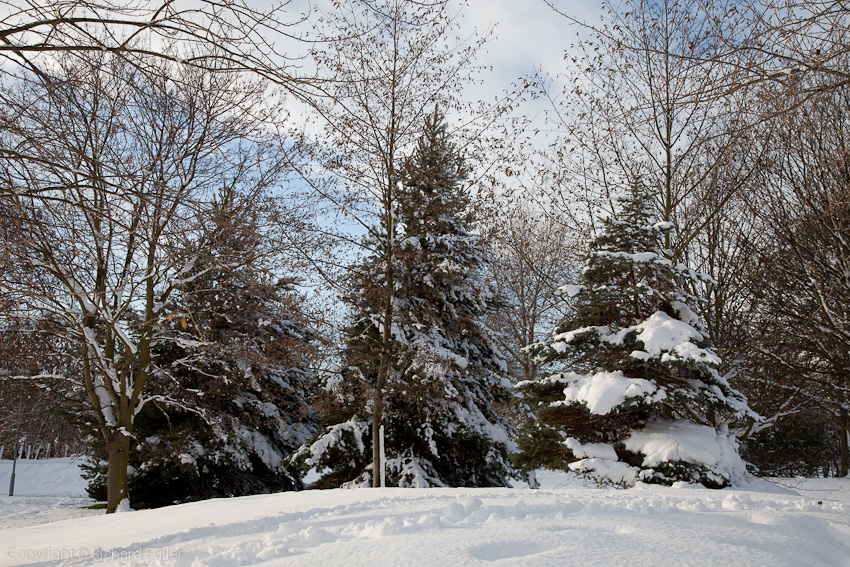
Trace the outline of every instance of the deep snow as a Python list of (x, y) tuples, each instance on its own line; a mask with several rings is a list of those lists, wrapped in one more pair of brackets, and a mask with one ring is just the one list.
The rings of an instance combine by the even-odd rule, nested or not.
[[(370, 565), (464, 565), (554, 565), (751, 566), (850, 565), (850, 482), (843, 480), (789, 480), (780, 485), (754, 480), (745, 488), (714, 491), (688, 486), (669, 488), (642, 485), (628, 490), (590, 488), (563, 474), (541, 473), (541, 489), (373, 489), (310, 491), (210, 501), (114, 515), (78, 508), (87, 505), (75, 465), (67, 459), (19, 464), (16, 495), (0, 497), (0, 565), (181, 565), (212, 566), (255, 565)], [(9, 461), (0, 461), (0, 488), (8, 488)]]

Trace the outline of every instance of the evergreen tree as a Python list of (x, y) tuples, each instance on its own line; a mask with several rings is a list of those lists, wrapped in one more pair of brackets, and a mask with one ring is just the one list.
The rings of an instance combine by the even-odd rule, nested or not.
[(136, 505), (153, 506), (215, 497), (236, 496), (302, 488), (300, 478), (285, 466), (284, 458), (316, 433), (314, 417), (304, 401), (314, 378), (310, 366), (314, 333), (304, 324), (303, 301), (289, 282), (270, 275), (272, 255), (265, 247), (264, 236), (259, 233), (260, 204), (238, 200), (232, 190), (223, 190), (210, 219), (211, 229), (190, 254), (190, 269), (183, 273), (179, 294), (163, 309), (163, 339), (153, 346), (155, 368), (151, 378), (153, 399), (145, 404), (135, 423), (136, 446), (129, 461), (134, 469), (128, 483)]
[[(469, 196), (464, 184), (466, 172), (463, 158), (449, 137), (441, 114), (437, 110), (426, 118), (424, 132), (413, 152), (405, 162), (396, 215), (399, 220), (394, 269), (395, 301), (392, 324), (392, 367), (388, 375), (384, 411), (387, 484), (401, 486), (504, 486), (511, 471), (507, 426), (492, 407), (507, 398), (507, 381), (501, 376), (507, 366), (483, 317), (497, 302), (492, 288), (479, 271), (487, 260), (487, 253), (471, 230)], [(381, 257), (380, 250), (351, 273), (348, 301), (353, 313), (340, 366), (327, 375), (321, 401), (329, 426), (312, 444), (300, 450), (297, 460), (325, 472), (318, 486), (371, 485), (371, 399), (379, 371), (383, 317)]]
[(673, 265), (661, 248), (662, 237), (673, 228), (668, 222), (653, 223), (649, 196), (639, 181), (634, 182), (629, 195), (620, 200), (619, 218), (603, 219), (601, 234), (590, 241), (578, 286), (564, 286), (561, 291), (577, 300), (575, 316), (557, 325), (550, 339), (529, 349), (541, 363), (559, 362), (564, 371), (518, 385), (537, 417), (521, 434), (519, 463), (528, 471), (543, 465), (575, 471), (605, 483), (629, 486), (638, 481), (667, 484), (677, 481), (697, 482), (719, 488), (737, 480), (745, 471), (734, 439), (727, 431), (730, 421), (753, 415), (742, 395), (731, 388), (717, 370), (720, 362), (691, 306), (699, 301), (686, 290), (706, 278), (681, 264)]

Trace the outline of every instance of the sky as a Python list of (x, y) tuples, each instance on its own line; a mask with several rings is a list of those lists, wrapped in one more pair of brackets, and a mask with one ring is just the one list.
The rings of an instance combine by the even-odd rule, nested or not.
[[(489, 103), (509, 92), (514, 84), (538, 71), (542, 71), (552, 83), (553, 90), (557, 92), (566, 79), (565, 55), (581, 37), (589, 37), (589, 30), (563, 16), (542, 0), (466, 0), (467, 6), (462, 13), (462, 24), (465, 30), (484, 30), (492, 26), (495, 35), (486, 45), (476, 62), (488, 69), (480, 75), (482, 83), (466, 89), (462, 95), (467, 100)], [(514, 111), (512, 116), (532, 120), (526, 127), (526, 144), (541, 150), (553, 142), (557, 134), (546, 121), (546, 115), (553, 109), (548, 101), (526, 96)], [(580, 22), (592, 25), (598, 24), (603, 9), (599, 0), (550, 0), (556, 9)], [(519, 183), (535, 186), (534, 174), (522, 174), (503, 180), (515, 190)], [(526, 165), (535, 159), (528, 154)]]
[[(483, 54), (479, 62), (494, 68), (487, 80), (488, 84), (507, 88), (513, 80), (532, 72), (537, 66), (553, 75), (561, 71), (564, 53), (576, 39), (580, 29), (550, 8), (543, 0), (469, 0), (468, 8), (464, 10), (464, 25), (470, 29), (484, 29), (494, 25), (496, 37), (487, 45), (487, 52)], [(554, 5), (560, 10), (583, 22), (595, 22), (600, 12), (600, 3), (592, 0), (553, 0)]]

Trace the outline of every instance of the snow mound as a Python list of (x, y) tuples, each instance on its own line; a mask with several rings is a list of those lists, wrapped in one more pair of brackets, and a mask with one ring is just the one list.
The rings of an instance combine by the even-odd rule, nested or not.
[(664, 393), (653, 383), (644, 379), (626, 378), (620, 370), (611, 372), (601, 372), (591, 375), (587, 375), (570, 372), (558, 374), (551, 378), (568, 384), (564, 390), (565, 398), (552, 405), (567, 404), (577, 402), (585, 404), (591, 413), (601, 415), (607, 414), (627, 400), (637, 398), (655, 401), (664, 397)]
[(640, 331), (636, 337), (644, 346), (644, 351), (637, 351), (631, 354), (633, 358), (643, 359), (661, 356), (662, 363), (670, 360), (697, 361), (717, 365), (721, 362), (718, 356), (712, 351), (698, 347), (693, 341), (700, 341), (704, 340), (702, 333), (688, 323), (673, 318), (659, 310), (645, 321), (633, 328)]
[(593, 457), (580, 460), (570, 464), (570, 469), (576, 473), (597, 479), (603, 485), (609, 484), (627, 487), (635, 485), (640, 471), (636, 468), (615, 459), (607, 459)]
[(625, 442), (625, 447), (628, 451), (645, 455), (641, 466), (648, 468), (653, 468), (670, 461), (690, 463), (704, 467), (735, 485), (741, 483), (746, 473), (746, 468), (737, 451), (737, 443), (733, 436), (710, 427), (683, 420), (659, 420), (648, 423), (643, 429), (634, 431)]

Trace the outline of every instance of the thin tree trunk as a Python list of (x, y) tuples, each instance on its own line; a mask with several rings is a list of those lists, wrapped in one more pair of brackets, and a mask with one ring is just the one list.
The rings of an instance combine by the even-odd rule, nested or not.
[[(381, 355), (380, 362), (373, 403), (372, 426), (372, 488), (380, 488), (380, 483), (379, 473), (381, 464), (381, 449), (379, 439), (380, 428), (382, 424), (384, 392), (390, 367), (391, 333), (393, 310), (394, 284), (394, 272), (393, 268), (394, 254), (394, 225), (392, 213), (394, 181), (393, 152), (390, 152), (390, 159), (386, 162), (387, 180), (387, 185), (384, 205), (385, 209), (385, 224), (387, 241), (386, 246), (386, 252), (384, 312)], [(391, 148), (394, 148), (394, 126), (391, 130)], [(393, 112), (395, 108), (395, 98), (392, 102)]]
[(386, 295), (384, 309), (384, 326), (382, 338), (382, 345), (379, 370), (374, 394), (372, 420), (372, 462), (373, 468), (372, 485), (375, 489), (380, 487), (379, 473), (381, 464), (381, 456), (379, 438), (379, 433), (382, 422), (384, 392), (390, 365), (390, 349), (393, 308), (392, 302), (394, 287), (394, 276), (392, 266), (391, 250), (388, 250), (388, 256), (385, 285)]
[(847, 438), (850, 434), (850, 417), (846, 408), (842, 407), (840, 410), (839, 427), (839, 467), (837, 473), (837, 477), (847, 477), (850, 472), (850, 439)]

